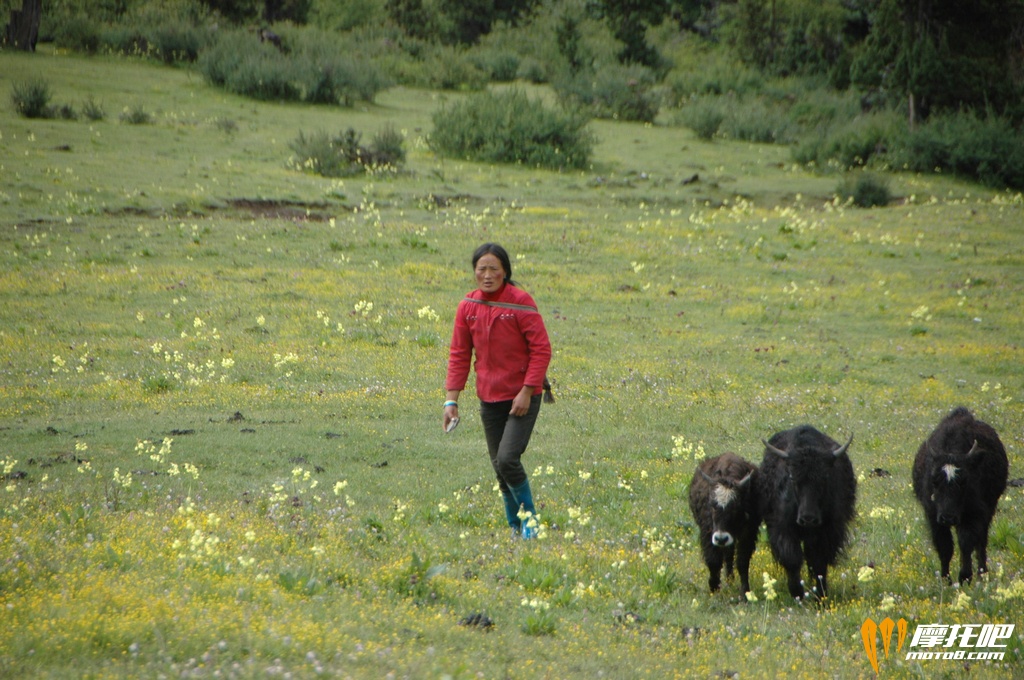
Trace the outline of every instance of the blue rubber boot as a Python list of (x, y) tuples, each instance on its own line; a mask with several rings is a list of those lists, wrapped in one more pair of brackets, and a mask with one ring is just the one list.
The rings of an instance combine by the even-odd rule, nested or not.
[(519, 505), (510, 491), (502, 490), (502, 493), (507, 521), (509, 526), (517, 536), (521, 532), (522, 524), (518, 515), (519, 509)]
[(521, 534), (524, 539), (531, 539), (536, 537), (537, 533), (537, 522), (535, 516), (536, 513), (531, 490), (528, 480), (524, 480), (522, 484), (516, 487), (510, 487), (511, 492), (517, 504), (517, 515), (521, 523)]

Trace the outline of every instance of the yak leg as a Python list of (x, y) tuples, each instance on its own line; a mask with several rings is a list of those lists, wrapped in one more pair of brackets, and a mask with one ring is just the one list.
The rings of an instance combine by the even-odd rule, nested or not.
[(783, 565), (787, 573), (787, 583), (789, 592), (792, 597), (796, 599), (800, 599), (804, 597), (805, 593), (801, 576), (801, 565), (793, 566)]
[(723, 552), (715, 548), (711, 548), (705, 551), (704, 556), (705, 563), (709, 571), (709, 575), (708, 584), (710, 592), (714, 593), (720, 588), (721, 580), (721, 571), (723, 563)]
[(756, 533), (750, 533), (741, 537), (737, 547), (737, 567), (741, 583), (741, 592), (745, 594), (750, 591), (749, 578), (749, 567), (752, 555), (754, 551), (756, 543)]
[(822, 561), (808, 559), (808, 569), (810, 580), (813, 584), (812, 591), (819, 599), (824, 599), (827, 594), (827, 576), (828, 564)]
[(776, 534), (770, 536), (772, 553), (787, 573), (787, 583), (789, 592), (792, 597), (799, 599), (804, 597), (804, 590), (801, 579), (801, 573), (804, 560), (804, 554), (799, 540), (792, 536)]
[(940, 560), (941, 576), (949, 580), (950, 566), (954, 550), (952, 534), (950, 527), (941, 525), (934, 521), (930, 521), (932, 538), (933, 544), (938, 554)]
[(977, 550), (979, 565), (979, 574), (987, 570), (987, 531), (983, 532), (976, 527), (957, 526), (957, 535), (960, 552), (960, 569), (958, 577), (960, 583), (970, 582), (973, 576), (972, 569), (972, 560)]
[(991, 522), (991, 517), (980, 531), (976, 548), (978, 563), (978, 571), (979, 575), (987, 572), (987, 546), (989, 533)]
[(731, 579), (734, 569), (734, 564), (735, 544), (728, 546), (724, 551), (724, 565), (726, 578)]
[(816, 536), (805, 545), (806, 561), (809, 578), (807, 582), (811, 584), (811, 591), (820, 599), (824, 599), (827, 594), (827, 574), (829, 563), (829, 548), (824, 543), (825, 536)]

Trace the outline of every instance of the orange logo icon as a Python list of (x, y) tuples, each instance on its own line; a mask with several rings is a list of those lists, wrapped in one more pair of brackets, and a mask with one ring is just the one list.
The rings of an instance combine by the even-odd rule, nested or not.
[(893, 630), (898, 630), (896, 653), (901, 650), (907, 634), (907, 622), (901, 617), (898, 622), (893, 622), (891, 618), (887, 617), (877, 625), (871, 618), (866, 619), (861, 628), (863, 643), (870, 662), (876, 674), (879, 672), (878, 657), (878, 642), (877, 633), (881, 632), (885, 659), (889, 657)]

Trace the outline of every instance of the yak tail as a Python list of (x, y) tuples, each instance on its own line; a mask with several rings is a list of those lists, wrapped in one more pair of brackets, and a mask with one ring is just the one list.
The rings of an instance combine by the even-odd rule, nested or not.
[(552, 388), (551, 384), (545, 376), (543, 383), (543, 397), (542, 401), (545, 403), (554, 403), (555, 399), (552, 392)]

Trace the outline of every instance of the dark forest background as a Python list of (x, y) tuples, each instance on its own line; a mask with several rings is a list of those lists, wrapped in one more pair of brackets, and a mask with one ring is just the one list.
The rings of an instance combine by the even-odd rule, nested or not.
[(177, 67), (197, 68), (213, 84), (259, 99), (291, 99), (346, 106), (394, 85), (464, 91), (484, 90), (492, 82), (526, 81), (551, 85), (562, 106), (588, 116), (684, 125), (706, 138), (724, 137), (791, 145), (796, 162), (842, 168), (871, 165), (925, 172), (941, 169), (996, 187), (1024, 188), (1024, 0), (205, 0), (56, 0), (6, 0), (5, 49), (34, 49), (38, 41), (85, 53), (116, 53), (160, 60)]

